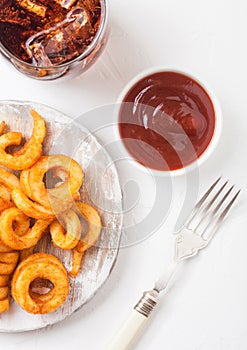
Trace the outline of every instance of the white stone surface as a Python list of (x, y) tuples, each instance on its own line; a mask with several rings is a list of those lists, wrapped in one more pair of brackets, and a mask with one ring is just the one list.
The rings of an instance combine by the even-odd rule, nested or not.
[[(75, 117), (95, 107), (114, 102), (126, 82), (143, 69), (156, 65), (169, 65), (189, 71), (208, 82), (220, 99), (224, 115), (224, 128), (219, 147), (215, 153), (199, 171), (199, 183), (200, 194), (220, 173), (238, 184), (243, 190), (241, 198), (210, 246), (195, 259), (189, 262), (177, 278), (168, 295), (164, 298), (153, 316), (145, 333), (136, 346), (135, 350), (247, 350), (247, 279), (246, 275), (247, 257), (246, 251), (247, 241), (246, 227), (247, 223), (246, 173), (247, 127), (246, 83), (247, 79), (246, 19), (247, 3), (242, 0), (216, 0), (201, 1), (193, 0), (181, 1), (155, 0), (151, 2), (138, 0), (113, 0), (110, 5), (111, 36), (106, 51), (92, 69), (74, 80), (63, 82), (39, 82), (20, 75), (0, 57), (0, 99), (31, 100), (47, 104), (71, 116)], [(143, 291), (151, 288), (154, 278), (167, 266), (172, 255), (174, 237), (172, 233), (178, 219), (179, 209), (188, 188), (194, 187), (184, 178), (176, 178), (173, 182), (173, 201), (165, 221), (157, 232), (143, 242), (121, 250), (115, 267), (108, 281), (91, 301), (79, 311), (61, 323), (44, 330), (19, 334), (0, 334), (0, 349), (15, 350), (74, 349), (101, 350), (119, 327)], [(146, 199), (158, 185), (163, 184), (164, 201), (168, 190), (168, 180), (158, 179), (148, 187), (150, 180), (147, 174), (141, 174), (129, 163), (128, 174), (133, 172), (133, 179), (141, 178), (143, 198), (138, 210), (147, 210)], [(104, 124), (99, 115), (92, 120), (85, 120), (86, 126), (91, 130)], [(124, 182), (127, 177), (127, 164), (119, 169)], [(107, 138), (103, 132), (101, 138)]]

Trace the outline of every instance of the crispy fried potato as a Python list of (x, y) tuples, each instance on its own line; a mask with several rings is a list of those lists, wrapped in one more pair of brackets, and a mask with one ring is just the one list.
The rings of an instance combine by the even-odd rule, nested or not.
[(0, 183), (0, 198), (5, 199), (3, 200), (10, 201), (11, 199), (11, 192), (4, 184)]
[(11, 275), (14, 271), (16, 267), (16, 264), (13, 263), (9, 264), (4, 263), (0, 263), (0, 275)]
[(7, 298), (8, 298), (9, 291), (9, 287), (7, 286), (3, 287), (0, 287), (0, 301), (5, 300)]
[(30, 218), (26, 215), (22, 217), (22, 220), (16, 221), (14, 223), (14, 229), (15, 233), (19, 236), (26, 234), (29, 229), (30, 225)]
[(8, 286), (9, 280), (9, 276), (4, 275), (0, 275), (0, 287), (4, 287)]
[(76, 205), (79, 213), (85, 218), (88, 223), (88, 231), (84, 238), (81, 238), (76, 247), (72, 251), (72, 268), (70, 272), (70, 277), (74, 277), (80, 272), (81, 264), (85, 251), (94, 245), (97, 241), (99, 237), (101, 231), (102, 225), (100, 217), (96, 209), (89, 205), (81, 202), (77, 202)]
[[(32, 194), (32, 198), (37, 202), (48, 208), (53, 210), (57, 214), (67, 210), (72, 204), (74, 200), (73, 197), (75, 194), (78, 198), (78, 193), (83, 181), (84, 175), (80, 165), (74, 160), (64, 155), (53, 155), (51, 156), (44, 156), (29, 170), (28, 177), (28, 181), (30, 189), (28, 191)], [(61, 173), (61, 177), (68, 180), (53, 188), (47, 189), (43, 180), (46, 173), (53, 169), (57, 170), (58, 177)], [(29, 186), (25, 186), (26, 189)]]
[(86, 220), (88, 222), (88, 226), (89, 228), (87, 234), (82, 238), (78, 244), (75, 249), (79, 252), (83, 252), (85, 251), (94, 245), (97, 241), (100, 235), (102, 225), (100, 217), (96, 209), (89, 205), (81, 202), (77, 202), (76, 205), (79, 212)]
[(1, 251), (0, 256), (0, 263), (13, 264), (17, 264), (19, 256), (19, 252), (17, 252), (13, 251), (13, 252), (6, 253), (2, 253)]
[(12, 207), (14, 207), (14, 204), (10, 201), (8, 201), (2, 198), (0, 198), (0, 212), (1, 212)]
[(14, 174), (7, 170), (1, 167), (0, 168), (0, 183), (4, 185), (10, 192), (15, 189), (21, 189), (20, 181), (19, 181), (18, 177), (14, 175)]
[(45, 123), (42, 117), (36, 112), (36, 111), (32, 110), (30, 111), (34, 121), (33, 131), (30, 138), (20, 150), (11, 154), (6, 152), (6, 147), (15, 145), (19, 146), (22, 140), (22, 134), (18, 132), (11, 132), (4, 134), (0, 136), (0, 164), (1, 164), (13, 170), (20, 170), (27, 169), (37, 162), (40, 157), (42, 153), (42, 143), (46, 135), (46, 130)]
[(22, 261), (31, 255), (32, 255), (35, 247), (34, 246), (29, 248), (28, 248), (20, 251), (19, 259), (20, 263)]
[(5, 121), (2, 121), (0, 124), (0, 135), (2, 135), (3, 134), (6, 127), (6, 125)]
[(80, 221), (77, 215), (72, 209), (62, 214), (61, 220), (57, 221), (57, 220), (52, 223), (50, 227), (50, 231), (53, 244), (55, 246), (65, 250), (69, 250), (75, 247), (79, 241), (81, 234), (81, 226)]
[(20, 236), (14, 231), (13, 227), (13, 223), (16, 222), (18, 223), (19, 221), (26, 220), (26, 215), (17, 208), (12, 208), (7, 210), (6, 210), (1, 214), (0, 219), (0, 238), (4, 244), (13, 249), (20, 250), (26, 249), (32, 247), (37, 244), (45, 230), (51, 223), (54, 219), (38, 220), (36, 221), (33, 227), (29, 229), (26, 233)]
[(20, 176), (20, 180), (21, 188), (25, 195), (31, 199), (35, 200), (34, 199), (32, 195), (32, 192), (29, 183), (29, 169), (27, 169), (22, 171), (21, 170)]
[[(62, 263), (55, 257), (51, 255), (42, 253), (36, 253), (22, 261), (18, 266), (13, 276), (11, 286), (13, 298), (23, 309), (32, 314), (44, 314), (52, 312), (64, 303), (68, 295), (69, 289), (69, 282), (67, 272)], [(44, 295), (35, 293), (35, 298), (30, 291), (30, 285), (36, 278), (40, 278), (48, 280), (53, 284), (54, 288)]]
[(12, 199), (16, 206), (24, 213), (28, 216), (32, 218), (38, 219), (42, 219), (44, 220), (54, 218), (55, 215), (54, 215), (52, 211), (48, 209), (37, 203), (33, 202), (20, 190), (17, 189), (12, 191)]
[[(18, 146), (21, 144), (22, 138), (22, 133), (20, 132), (9, 132), (0, 136), (0, 155), (2, 158), (3, 153), (5, 153), (5, 149), (10, 146)], [(10, 157), (7, 159), (11, 159), (11, 155)], [(3, 165), (6, 165), (4, 164), (0, 163)], [(1, 161), (1, 158), (0, 159)]]
[(9, 307), (9, 299), (7, 298), (1, 301), (0, 302), (0, 313), (2, 313), (8, 311)]
[(6, 253), (14, 251), (13, 250), (13, 249), (7, 246), (3, 243), (1, 239), (0, 240), (0, 252), (3, 253), (1, 252)]
[(72, 252), (72, 263), (71, 272), (70, 270), (69, 275), (73, 278), (75, 278), (79, 273), (81, 269), (83, 257), (84, 257), (85, 251), (83, 252), (79, 252), (75, 249), (73, 249)]

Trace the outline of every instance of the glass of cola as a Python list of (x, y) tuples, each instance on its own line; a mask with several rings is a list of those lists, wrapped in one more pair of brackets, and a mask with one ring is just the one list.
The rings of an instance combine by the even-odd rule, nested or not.
[(41, 80), (53, 80), (61, 77), (76, 76), (88, 69), (94, 63), (101, 53), (106, 44), (108, 36), (108, 15), (107, 0), (1, 0), (0, 5), (0, 50), (18, 70), (28, 76)]

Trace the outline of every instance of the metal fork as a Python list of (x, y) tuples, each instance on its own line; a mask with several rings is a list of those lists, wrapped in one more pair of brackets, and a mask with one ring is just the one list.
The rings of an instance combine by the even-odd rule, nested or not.
[(126, 350), (130, 348), (133, 340), (141, 330), (153, 310), (157, 304), (159, 300), (160, 293), (166, 290), (168, 285), (178, 268), (181, 262), (198, 254), (199, 251), (207, 246), (214, 236), (239, 194), (240, 190), (236, 191), (235, 186), (231, 186), (227, 191), (229, 185), (228, 181), (220, 185), (222, 179), (219, 177), (207, 191), (195, 206), (187, 220), (181, 228), (175, 241), (175, 249), (173, 261), (165, 274), (160, 277), (151, 291), (145, 292), (132, 311), (131, 314), (123, 326), (107, 347), (106, 350)]

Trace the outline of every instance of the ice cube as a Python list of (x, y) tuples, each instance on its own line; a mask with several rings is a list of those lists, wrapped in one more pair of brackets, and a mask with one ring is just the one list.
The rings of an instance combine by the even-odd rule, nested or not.
[(76, 3), (77, 8), (78, 7), (82, 7), (86, 9), (87, 10), (91, 10), (89, 11), (93, 12), (98, 3), (98, 0), (55, 0), (60, 6), (64, 8), (69, 9)]
[(86, 39), (90, 33), (91, 27), (88, 14), (83, 8), (75, 8), (68, 13), (65, 20), (48, 29), (35, 34), (26, 41), (26, 49), (33, 62), (33, 64), (42, 67), (58, 65), (74, 58), (79, 55), (78, 49), (76, 43), (77, 40)]
[(29, 11), (34, 13), (38, 15), (39, 16), (44, 17), (46, 13), (46, 7), (42, 5), (37, 5), (39, 4), (34, 3), (30, 0), (17, 0), (17, 3), (22, 7), (23, 7)]
[(62, 7), (68, 9), (73, 5), (74, 5), (77, 0), (54, 0)]

